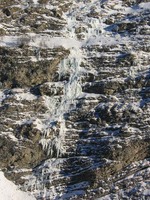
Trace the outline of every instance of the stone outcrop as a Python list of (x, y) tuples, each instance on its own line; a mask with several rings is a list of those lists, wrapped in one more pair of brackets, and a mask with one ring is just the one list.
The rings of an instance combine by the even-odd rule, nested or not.
[[(68, 51), (62, 48), (54, 49), (56, 50), (37, 48), (32, 48), (27, 45), (23, 46), (22, 47), (20, 43), (20, 48), (1, 48), (1, 63), (0, 76), (1, 88), (7, 88), (26, 87), (30, 87), (49, 81), (56, 81), (57, 79), (57, 75), (58, 65), (62, 59), (64, 59), (69, 53)], [(49, 61), (48, 58), (53, 56), (53, 60)]]
[(4, 171), (7, 178), (15, 182), (23, 191), (31, 191), (38, 200), (71, 199), (108, 199), (148, 199), (148, 192), (150, 141), (149, 133), (150, 119), (150, 82), (149, 55), (150, 51), (149, 40), (149, 0), (142, 1), (122, 0), (116, 1), (68, 1), (64, 0), (56, 1), (47, 0), (31, 1), (2, 1), (0, 7), (1, 22), (0, 31), (0, 140), (0, 169)]

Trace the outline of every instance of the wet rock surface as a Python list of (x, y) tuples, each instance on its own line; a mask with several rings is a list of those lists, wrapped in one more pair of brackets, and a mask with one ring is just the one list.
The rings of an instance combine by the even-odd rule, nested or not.
[(141, 1), (124, 0), (114, 1), (100, 1), (95, 0), (83, 1), (52, 1), (48, 0), (30, 1), (2, 1), (0, 5), (1, 24), (0, 29), (0, 150), (0, 169), (5, 172), (5, 176), (17, 184), (22, 190), (31, 192), (37, 200), (80, 199), (98, 199), (102, 200), (111, 199), (149, 199), (149, 172), (150, 138), (149, 134), (150, 122), (150, 75), (149, 34), (150, 4), (149, 0)]

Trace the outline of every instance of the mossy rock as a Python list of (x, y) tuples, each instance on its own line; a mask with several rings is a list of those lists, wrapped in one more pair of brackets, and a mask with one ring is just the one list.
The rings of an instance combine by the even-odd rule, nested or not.
[(6, 35), (6, 30), (2, 28), (0, 28), (0, 36), (2, 36)]
[(41, 32), (47, 29), (48, 28), (48, 24), (45, 22), (40, 23), (42, 24), (38, 24), (37, 22), (34, 24), (30, 26), (32, 27), (33, 31), (37, 32)]
[(19, 7), (14, 6), (9, 8), (11, 13), (13, 14), (16, 13), (21, 12), (23, 10)]
[(3, 8), (7, 6), (13, 6), (15, 3), (17, 5), (19, 2), (16, 0), (11, 1), (13, 0), (1, 0), (0, 3), (0, 8)]
[(50, 1), (48, 0), (38, 0), (38, 3), (41, 4), (46, 4)]

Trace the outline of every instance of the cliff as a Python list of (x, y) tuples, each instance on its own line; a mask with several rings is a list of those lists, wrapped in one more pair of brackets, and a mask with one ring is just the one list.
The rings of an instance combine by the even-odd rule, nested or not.
[(150, 65), (150, 4), (149, 0), (89, 0), (85, 1), (75, 0), (28, 0), (13, 0), (1, 0), (0, 7), (1, 22), (0, 27), (0, 129), (0, 168), (8, 179), (14, 182), (21, 190), (31, 193), (37, 200), (80, 199), (90, 200), (125, 199), (149, 199), (149, 184), (150, 164), (149, 160), (150, 150)]

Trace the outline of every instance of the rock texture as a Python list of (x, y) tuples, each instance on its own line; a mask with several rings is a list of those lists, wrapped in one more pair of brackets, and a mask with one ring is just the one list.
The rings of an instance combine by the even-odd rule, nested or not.
[(149, 133), (150, 123), (150, 55), (149, 37), (150, 29), (150, 0), (120, 0), (116, 1), (104, 0), (100, 1), (96, 0), (81, 1), (77, 0), (39, 0), (19, 1), (1, 0), (0, 9), (1, 20), (0, 29), (0, 139), (0, 169), (4, 172), (6, 177), (16, 183), (22, 190), (31, 192), (37, 200), (80, 199), (93, 200), (98, 199), (102, 200), (111, 199), (149, 199), (150, 149), (150, 137)]

